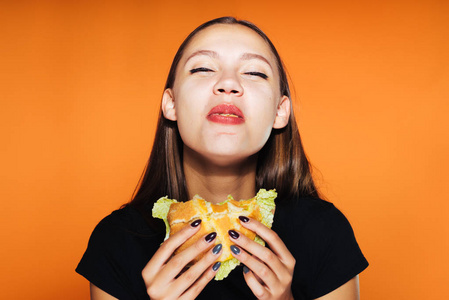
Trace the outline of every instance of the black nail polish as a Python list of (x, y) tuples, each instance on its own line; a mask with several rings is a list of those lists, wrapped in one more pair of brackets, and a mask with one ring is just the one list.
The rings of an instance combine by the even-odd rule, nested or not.
[(217, 254), (221, 251), (222, 247), (222, 244), (218, 244), (212, 249), (212, 253), (215, 255)]
[(213, 266), (213, 268), (212, 266), (213, 271), (217, 271), (219, 268), (221, 264), (221, 262), (216, 262)]
[(200, 219), (198, 219), (196, 220), (191, 223), (191, 227), (195, 227), (199, 226), (202, 220)]
[(209, 234), (205, 237), (205, 241), (208, 243), (212, 242), (216, 237), (217, 233), (215, 232), (213, 232)]
[(239, 218), (241, 221), (246, 223), (249, 222), (249, 218), (245, 216), (239, 216)]
[(233, 253), (237, 255), (240, 254), (240, 250), (237, 246), (233, 245), (231, 245), (230, 248)]
[(249, 272), (249, 268), (245, 265), (243, 267), (243, 273), (246, 274)]
[(229, 230), (228, 233), (231, 237), (231, 238), (236, 239), (240, 238), (239, 237), (239, 236), (238, 232), (237, 232), (233, 230)]

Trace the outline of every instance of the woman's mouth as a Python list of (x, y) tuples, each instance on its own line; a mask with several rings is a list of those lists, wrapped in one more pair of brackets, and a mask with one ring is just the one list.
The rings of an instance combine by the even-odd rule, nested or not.
[(207, 119), (212, 122), (219, 123), (223, 124), (236, 125), (244, 123), (244, 116), (240, 109), (234, 105), (230, 104), (220, 104), (211, 109), (207, 115)]

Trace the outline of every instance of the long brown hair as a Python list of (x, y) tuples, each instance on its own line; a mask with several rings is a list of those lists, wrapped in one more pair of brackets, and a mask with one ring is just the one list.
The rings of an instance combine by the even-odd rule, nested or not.
[[(273, 129), (267, 142), (258, 154), (258, 158), (255, 184), (256, 188), (277, 189), (279, 202), (298, 197), (307, 196), (318, 197), (318, 193), (311, 174), (309, 162), (305, 154), (295, 119), (291, 109), (290, 121), (287, 126), (281, 129)], [(162, 196), (167, 196), (182, 201), (189, 200), (182, 162), (183, 144), (176, 123), (166, 119), (160, 111), (155, 137), (151, 154), (130, 204), (136, 207), (150, 220), (148, 215), (155, 201)], [(280, 81), (280, 87), (281, 95), (291, 97), (287, 76), (281, 59), (275, 47), (266, 35), (255, 25), (247, 21), (236, 19), (232, 17), (223, 17), (206, 22), (195, 29), (183, 42), (176, 53), (169, 72), (165, 88), (173, 88), (177, 67), (186, 47), (194, 36), (203, 29), (215, 24), (232, 24), (245, 26), (255, 31), (267, 42), (276, 59)]]

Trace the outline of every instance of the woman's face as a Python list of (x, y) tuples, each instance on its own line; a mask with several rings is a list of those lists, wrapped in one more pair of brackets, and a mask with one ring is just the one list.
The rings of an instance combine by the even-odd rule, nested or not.
[(290, 99), (280, 94), (279, 79), (276, 60), (268, 45), (256, 32), (242, 25), (217, 24), (200, 31), (190, 42), (186, 48), (178, 66), (174, 86), (164, 92), (162, 108), (166, 118), (177, 122), (179, 131), (186, 150), (192, 151), (218, 164), (226, 164), (238, 162), (258, 152), (266, 142), (273, 128), (282, 128), (287, 124), (290, 112)]

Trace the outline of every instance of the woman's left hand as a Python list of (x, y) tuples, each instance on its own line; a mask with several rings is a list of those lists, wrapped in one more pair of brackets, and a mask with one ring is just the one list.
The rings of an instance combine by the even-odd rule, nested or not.
[(234, 257), (244, 264), (244, 277), (248, 285), (254, 294), (258, 299), (294, 299), (291, 290), (291, 286), (294, 268), (296, 261), (283, 242), (275, 232), (259, 222), (245, 217), (241, 217), (240, 222), (244, 227), (254, 232), (264, 240), (269, 245), (270, 249), (264, 247), (243, 235), (231, 229), (229, 233), (231, 239), (237, 246), (231, 246), (231, 251)]

